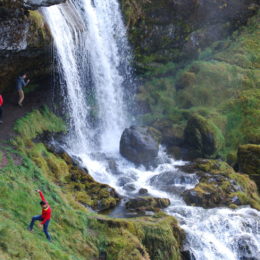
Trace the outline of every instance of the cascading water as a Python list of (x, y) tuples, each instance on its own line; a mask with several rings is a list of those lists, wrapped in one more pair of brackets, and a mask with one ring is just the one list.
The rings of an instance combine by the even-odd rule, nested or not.
[[(59, 72), (64, 82), (64, 97), (66, 101), (70, 122), (70, 132), (66, 141), (69, 152), (81, 159), (83, 165), (87, 167), (90, 173), (96, 180), (113, 186), (121, 194), (130, 197), (135, 195), (139, 188), (146, 188), (152, 196), (167, 197), (171, 200), (171, 205), (166, 211), (177, 218), (186, 233), (186, 242), (183, 249), (190, 251), (196, 260), (260, 260), (260, 212), (248, 207), (233, 210), (225, 208), (219, 208), (207, 210), (199, 207), (187, 206), (179, 195), (181, 191), (194, 187), (198, 181), (196, 175), (185, 174), (177, 170), (176, 165), (185, 163), (168, 158), (167, 154), (161, 149), (159, 154), (160, 162), (157, 167), (149, 171), (142, 167), (137, 167), (120, 156), (118, 149), (120, 136), (124, 128), (131, 123), (127, 118), (127, 114), (124, 85), (129, 85), (129, 79), (131, 75), (129, 68), (129, 51), (126, 35), (121, 16), (119, 6), (116, 0), (71, 0), (64, 4), (42, 9), (52, 33), (57, 51)], [(97, 116), (97, 127), (90, 122), (89, 92), (94, 96)], [(171, 190), (165, 191), (162, 180), (170, 174), (171, 178)], [(121, 212), (114, 211), (111, 215), (120, 216)]]
[[(118, 142), (124, 128), (129, 125), (129, 121), (127, 113), (126, 104), (123, 102), (124, 98), (123, 84), (127, 86), (131, 78), (131, 72), (129, 64), (130, 55), (129, 49), (125, 35), (126, 33), (119, 9), (119, 6), (116, 0), (98, 0), (94, 1), (86, 0), (74, 0), (60, 6), (53, 6), (49, 8), (44, 8), (43, 11), (52, 33), (56, 47), (59, 62), (60, 72), (64, 81), (66, 86), (68, 111), (71, 122), (71, 129), (68, 142), (70, 146), (75, 147), (75, 143), (80, 145), (74, 150), (89, 151), (97, 151), (93, 148), (98, 146), (98, 150), (106, 152), (118, 150)], [(97, 123), (98, 127), (95, 127), (95, 136), (93, 136), (93, 130), (88, 123), (88, 108), (86, 90), (90, 88), (94, 89), (93, 94), (96, 103), (95, 108), (97, 111)], [(89, 143), (90, 139), (95, 139), (95, 142)], [(86, 80), (86, 74), (91, 78)]]

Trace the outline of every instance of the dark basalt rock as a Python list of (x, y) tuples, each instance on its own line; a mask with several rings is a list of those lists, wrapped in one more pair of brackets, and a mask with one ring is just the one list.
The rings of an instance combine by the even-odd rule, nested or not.
[(23, 0), (23, 4), (25, 8), (32, 9), (36, 9), (40, 7), (47, 7), (52, 5), (61, 4), (59, 3), (63, 3), (67, 0)]
[(142, 188), (137, 192), (142, 195), (149, 193), (148, 192), (148, 190), (144, 188)]
[(51, 66), (51, 58), (50, 54), (51, 38), (49, 30), (47, 28), (41, 15), (38, 11), (26, 11), (22, 8), (14, 8), (11, 4), (10, 7), (0, 6), (0, 14), (3, 13), (0, 19), (0, 78), (0, 91), (6, 91), (9, 87), (12, 91), (14, 90), (15, 80), (21, 72), (25, 71), (29, 72), (30, 79), (34, 79), (33, 84), (37, 85), (44, 81), (49, 79), (51, 74), (50, 70)]
[(138, 197), (140, 198), (131, 199), (126, 203), (126, 207), (128, 210), (141, 211), (157, 211), (160, 209), (162, 209), (168, 207), (170, 204), (170, 200), (165, 198), (161, 198), (145, 197)]
[(229, 35), (240, 26), (246, 24), (248, 18), (256, 13), (259, 8), (259, 0), (250, 0), (246, 1), (242, 0), (217, 1), (207, 0), (166, 0), (160, 1), (156, 0), (144, 1), (136, 1), (120, 0), (129, 26), (130, 35), (130, 39), (137, 53), (138, 65), (141, 71), (146, 69), (148, 64), (152, 68), (152, 63), (147, 62), (146, 56), (150, 56), (153, 62), (170, 62), (173, 60), (179, 60), (185, 58), (189, 59), (194, 57), (202, 50), (213, 42), (218, 41)]
[(130, 183), (129, 183), (123, 186), (124, 191), (125, 190), (131, 192), (135, 190), (136, 188), (134, 184)]
[(157, 156), (158, 155), (159, 147), (158, 143), (155, 140), (149, 133), (147, 128), (142, 127), (132, 126), (132, 127), (125, 129), (122, 135), (120, 142), (120, 151), (121, 155), (125, 157), (127, 159), (137, 164), (142, 164), (147, 166), (152, 163), (153, 163)]

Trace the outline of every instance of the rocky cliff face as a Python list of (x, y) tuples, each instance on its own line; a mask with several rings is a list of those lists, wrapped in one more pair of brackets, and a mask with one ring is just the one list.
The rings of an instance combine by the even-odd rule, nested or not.
[(39, 1), (33, 0), (17, 0), (15, 1), (1, 1), (0, 4), (0, 80), (0, 92), (5, 91), (12, 87), (18, 74), (24, 71), (29, 72), (31, 78), (37, 78), (36, 83), (42, 80), (50, 75), (51, 57), (50, 59), (51, 43), (51, 39), (49, 31), (45, 24), (41, 15), (38, 11), (33, 11), (28, 9), (34, 9), (41, 6), (46, 6), (57, 3), (64, 2), (60, 0)]
[(224, 38), (240, 26), (246, 23), (247, 19), (254, 14), (259, 7), (256, 0), (251, 0), (247, 1), (243, 0), (238, 1), (234, 0), (229, 1), (221, 0), (143, 0), (139, 1), (133, 0), (121, 0), (123, 9), (125, 14), (130, 34), (130, 39), (134, 47), (136, 54), (136, 59), (139, 67), (144, 68), (152, 62), (165, 62), (167, 61), (189, 59), (197, 56), (199, 52), (213, 42)]

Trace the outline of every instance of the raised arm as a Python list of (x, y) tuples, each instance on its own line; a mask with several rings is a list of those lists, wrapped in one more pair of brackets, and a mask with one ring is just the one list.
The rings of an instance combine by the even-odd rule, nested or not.
[(42, 200), (42, 201), (47, 202), (45, 198), (44, 197), (43, 193), (39, 190), (36, 191), (39, 193), (39, 194)]
[(26, 82), (26, 86), (25, 84), (26, 87), (30, 82), (30, 79), (29, 78)]

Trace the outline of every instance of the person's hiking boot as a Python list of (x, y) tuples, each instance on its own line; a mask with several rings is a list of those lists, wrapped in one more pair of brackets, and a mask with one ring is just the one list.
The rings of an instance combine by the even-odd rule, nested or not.
[(18, 105), (21, 109), (23, 106), (23, 105), (18, 103)]
[(32, 230), (29, 226), (27, 229), (29, 232), (33, 232), (33, 228)]

